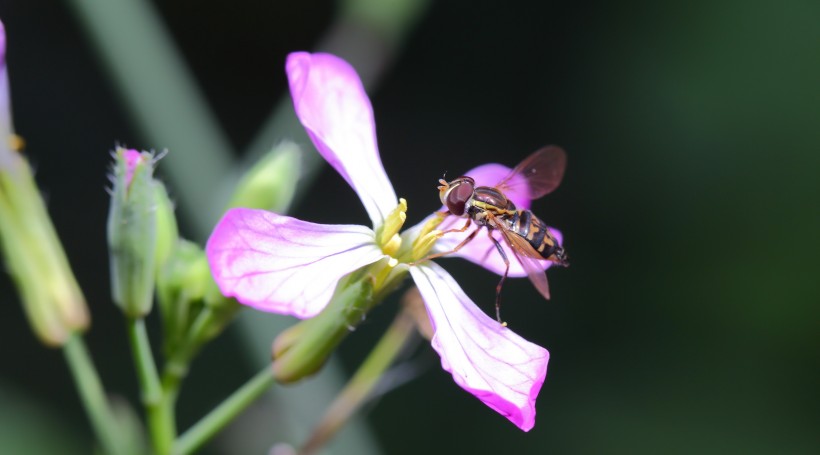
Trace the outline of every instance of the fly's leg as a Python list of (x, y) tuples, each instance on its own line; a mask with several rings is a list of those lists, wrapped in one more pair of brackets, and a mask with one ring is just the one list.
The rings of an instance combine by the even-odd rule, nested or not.
[(500, 254), (505, 264), (505, 271), (496, 289), (496, 298), (495, 302), (496, 316), (498, 322), (505, 327), (507, 326), (506, 322), (502, 322), (500, 315), (500, 293), (504, 282), (508, 275), (510, 266), (510, 262), (500, 243), (492, 236), (492, 231), (488, 229), (488, 236), (493, 243)]
[[(491, 254), (494, 247), (492, 246), (493, 245), (489, 246), (483, 256), (482, 255), (481, 263), (485, 263)], [(491, 235), (489, 236), (492, 236), (492, 233), (490, 232), (487, 233)]]
[(471, 219), (467, 217), (467, 220), (464, 226), (460, 228), (456, 229), (452, 229), (446, 230), (438, 234), (438, 239), (446, 234), (456, 232), (464, 232), (468, 229), (471, 224)]
[[(479, 229), (477, 229), (450, 251), (433, 254), (413, 262), (409, 263), (409, 265), (413, 265), (447, 255), (454, 253), (461, 249), (465, 245), (474, 239)], [(446, 234), (456, 232), (464, 232), (471, 226), (471, 219), (468, 218), (466, 223), (462, 228), (446, 230), (437, 235), (439, 238)]]

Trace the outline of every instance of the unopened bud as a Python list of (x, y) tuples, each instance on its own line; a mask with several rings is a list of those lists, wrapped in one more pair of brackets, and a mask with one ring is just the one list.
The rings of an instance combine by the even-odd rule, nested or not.
[(362, 321), (366, 313), (375, 303), (372, 277), (365, 277), (362, 279), (347, 283), (341, 282), (329, 304), (322, 312), (313, 318), (302, 321), (282, 333), (274, 342), (274, 375), (279, 382), (291, 383), (316, 373), (324, 364), (348, 333)]
[(179, 239), (179, 235), (178, 228), (174, 212), (174, 204), (170, 199), (164, 185), (159, 182), (155, 182), (156, 222), (156, 244), (155, 246), (156, 268), (158, 272), (169, 259)]
[(109, 246), (113, 299), (128, 317), (135, 318), (143, 317), (150, 312), (152, 305), (155, 275), (157, 231), (156, 221), (157, 197), (157, 183), (153, 178), (154, 157), (151, 153), (138, 151), (131, 149), (118, 148), (113, 155), (115, 159), (112, 178), (113, 184), (108, 222), (108, 242)]
[(247, 172), (238, 184), (229, 204), (229, 208), (238, 207), (262, 209), (281, 213), (287, 210), (293, 199), (300, 172), (299, 158), (300, 154), (299, 146), (291, 142), (283, 142), (275, 147)]
[[(200, 246), (187, 240), (179, 239), (157, 277), (157, 293), (164, 329), (166, 353), (172, 353), (179, 349), (181, 343), (192, 342), (194, 346), (199, 346), (222, 332), (226, 325), (231, 322), (241, 307), (235, 299), (224, 297), (219, 291), (211, 275), (207, 259), (204, 252)], [(199, 319), (200, 315), (205, 308), (211, 313), (208, 319)], [(197, 322), (205, 320), (204, 324), (198, 327), (193, 327)], [(191, 339), (189, 335), (192, 330), (196, 333), (195, 339)]]
[(35, 183), (28, 163), (18, 151), (24, 142), (13, 134), (9, 99), (8, 82), (5, 60), (5, 31), (0, 22), (0, 244), (5, 257), (5, 267), (16, 283), (28, 319), (36, 335), (47, 345), (60, 346), (64, 344), (72, 332), (84, 330), (89, 324), (89, 315), (85, 300), (77, 283)]

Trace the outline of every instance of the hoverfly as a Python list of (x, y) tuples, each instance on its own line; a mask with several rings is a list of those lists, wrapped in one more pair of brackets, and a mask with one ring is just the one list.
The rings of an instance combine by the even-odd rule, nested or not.
[(447, 209), (445, 213), (468, 219), (461, 229), (453, 229), (443, 232), (465, 232), (473, 222), (479, 226), (451, 251), (432, 255), (436, 257), (454, 253), (474, 239), (482, 227), (486, 227), (491, 240), (503, 259), (506, 269), (496, 289), (495, 309), (498, 322), (503, 324), (500, 315), (500, 292), (510, 268), (510, 261), (500, 243), (493, 235), (493, 231), (499, 231), (509, 249), (525, 270), (530, 280), (543, 297), (550, 299), (548, 283), (543, 267), (538, 261), (549, 261), (564, 267), (569, 265), (566, 253), (544, 222), (529, 210), (518, 209), (504, 192), (526, 190), (531, 200), (537, 199), (555, 190), (561, 182), (566, 164), (566, 154), (560, 147), (548, 146), (533, 153), (519, 164), (505, 177), (494, 186), (476, 186), (474, 179), (468, 176), (463, 176), (450, 181), (439, 179), (440, 200)]

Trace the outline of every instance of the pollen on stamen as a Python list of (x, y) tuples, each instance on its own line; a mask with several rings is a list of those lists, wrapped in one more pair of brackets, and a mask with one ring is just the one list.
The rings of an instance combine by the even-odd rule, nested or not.
[(402, 240), (399, 234), (394, 234), (388, 242), (382, 246), (382, 250), (386, 255), (391, 256), (391, 260), (395, 260), (392, 257), (396, 255), (400, 248), (402, 243)]
[(419, 236), (413, 245), (412, 256), (414, 261), (417, 261), (426, 257), (436, 242), (441, 236), (443, 232), (439, 230), (432, 230), (423, 235)]
[(406, 219), (407, 203), (404, 198), (400, 198), (398, 206), (387, 216), (377, 238), (380, 245), (383, 245), (383, 249), (387, 248), (389, 243), (394, 242), (394, 237), (402, 228)]

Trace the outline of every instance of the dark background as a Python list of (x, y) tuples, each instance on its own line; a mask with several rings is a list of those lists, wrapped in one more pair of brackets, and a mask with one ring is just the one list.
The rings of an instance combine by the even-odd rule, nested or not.
[[(444, 171), (454, 175), (488, 161), (513, 165), (543, 144), (559, 144), (568, 151), (569, 166), (562, 188), (533, 206), (535, 213), (563, 232), (572, 267), (549, 272), (553, 300), (544, 303), (526, 280), (510, 280), (504, 290), (504, 317), (515, 331), (551, 351), (550, 371), (538, 400), (537, 426), (526, 435), (456, 386), (426, 346), (416, 358), (429, 366), (419, 378), (383, 397), (367, 416), (383, 453), (815, 453), (820, 447), (820, 308), (820, 239), (820, 3), (809, 1), (764, 2), (698, 1), (678, 5), (649, 2), (523, 2), (451, 1), (432, 3), (400, 46), (372, 94), (382, 159), (398, 195), (408, 199), (410, 225), (439, 207), (435, 186)], [(121, 318), (109, 299), (105, 230), (108, 152), (116, 141), (140, 148), (160, 148), (135, 127), (74, 14), (58, 2), (2, 0), (0, 16), (6, 26), (15, 128), (27, 140), (27, 151), (76, 274), (90, 303), (95, 323), (87, 338), (108, 387), (135, 401), (137, 394)], [(180, 1), (154, 2), (236, 150), (247, 146), (277, 100), (287, 95), (283, 67), (287, 52), (314, 48), (339, 11), (335, 2), (200, 2)], [(42, 348), (30, 333), (9, 278), (0, 277), (0, 395), (14, 413), (2, 422), (42, 422), (35, 426), (18, 425), (21, 433), (71, 435), (79, 453), (89, 453), (90, 432), (59, 352)], [(241, 341), (230, 331), (204, 353), (205, 379), (192, 378), (179, 420), (190, 423), (251, 374)], [(356, 196), (330, 168), (325, 168), (292, 212), (300, 218), (325, 223), (364, 223), (367, 218)], [(352, 373), (396, 310), (393, 299), (381, 307), (341, 347), (342, 362)], [(459, 260), (441, 261), (479, 305), (491, 311), (495, 277)]]

